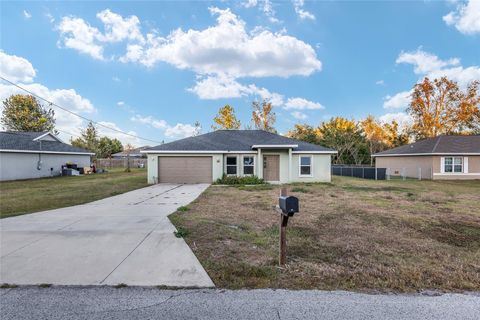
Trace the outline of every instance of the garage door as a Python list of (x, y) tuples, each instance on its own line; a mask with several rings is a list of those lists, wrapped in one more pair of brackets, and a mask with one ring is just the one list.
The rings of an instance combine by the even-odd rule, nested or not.
[(212, 157), (159, 157), (159, 183), (212, 183)]

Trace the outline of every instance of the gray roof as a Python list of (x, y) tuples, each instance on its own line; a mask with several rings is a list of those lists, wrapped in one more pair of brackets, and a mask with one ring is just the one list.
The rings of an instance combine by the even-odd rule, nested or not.
[(480, 135), (442, 135), (434, 138), (431, 138), (420, 140), (414, 143), (402, 146), (374, 154), (373, 156), (402, 155), (429, 154), (470, 154), (475, 153), (480, 154)]
[(229, 151), (252, 151), (252, 146), (257, 145), (299, 145), (292, 151), (310, 151), (335, 152), (334, 150), (322, 146), (301, 141), (265, 131), (261, 130), (219, 130), (197, 136), (187, 138), (149, 148), (144, 152), (153, 151)]
[(81, 148), (74, 147), (68, 144), (64, 143), (60, 141), (48, 141), (44, 140), (40, 141), (34, 141), (34, 139), (48, 132), (0, 132), (0, 150), (34, 151), (51, 152), (86, 153), (91, 153), (91, 152)]

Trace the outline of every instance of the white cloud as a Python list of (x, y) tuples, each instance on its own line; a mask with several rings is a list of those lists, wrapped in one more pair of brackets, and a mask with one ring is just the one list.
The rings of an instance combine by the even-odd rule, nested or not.
[(299, 120), (303, 120), (307, 119), (307, 115), (303, 113), (298, 111), (295, 111), (290, 114), (295, 118)]
[(23, 15), (26, 19), (30, 19), (32, 16), (27, 10), (23, 10)]
[(247, 85), (243, 85), (233, 78), (223, 75), (218, 76), (209, 76), (199, 79), (193, 87), (188, 89), (187, 90), (196, 94), (201, 99), (212, 100), (230, 98), (238, 98), (251, 95), (258, 96), (262, 99), (269, 100), (273, 106), (281, 106), (284, 102), (283, 95), (271, 92), (265, 88), (260, 88), (253, 84)]
[(112, 80), (116, 82), (120, 82), (121, 80), (119, 77), (115, 76), (114, 77), (113, 75)]
[(460, 62), (459, 58), (452, 58), (448, 60), (442, 60), (438, 58), (438, 56), (432, 54), (424, 51), (420, 48), (413, 52), (404, 52), (402, 51), (396, 61), (397, 64), (404, 63), (410, 64), (414, 65), (414, 72), (417, 74), (425, 74), (449, 66), (457, 66)]
[(252, 34), (247, 32), (245, 22), (239, 18), (228, 9), (210, 8), (210, 12), (217, 17), (217, 24), (202, 30), (192, 30), (184, 31), (180, 29), (173, 31), (166, 37), (161, 37), (155, 34), (147, 34), (146, 45), (128, 45), (126, 54), (121, 60), (125, 62), (129, 61), (137, 62), (150, 67), (159, 62), (165, 62), (173, 65), (180, 69), (188, 69), (202, 75), (223, 74), (233, 77), (262, 77), (275, 76), (286, 77), (294, 75), (309, 75), (316, 71), (321, 70), (321, 63), (318, 59), (314, 50), (310, 45), (294, 37), (286, 35), (281, 32), (275, 33), (265, 30)]
[[(86, 116), (97, 111), (90, 101), (79, 94), (73, 89), (51, 89), (39, 83), (24, 83), (34, 81), (35, 73), (33, 67), (29, 61), (23, 58), (0, 52), (0, 65), (3, 67), (8, 66), (10, 71), (9, 79), (14, 81), (27, 90), (75, 113)], [(70, 113), (52, 105), (50, 106), (42, 100), (39, 101), (47, 108), (51, 108), (55, 111), (56, 129), (60, 131), (60, 138), (68, 142), (71, 136), (78, 136), (82, 128), (86, 126), (86, 121)], [(10, 84), (0, 83), (0, 102), (15, 94), (27, 94), (26, 92)], [(98, 126), (100, 134), (118, 138), (124, 143), (139, 144), (138, 139), (110, 130)], [(119, 129), (117, 125), (111, 122), (100, 122), (103, 124), (113, 128)], [(23, 66), (16, 68), (12, 68), (13, 64)], [(3, 108), (3, 103), (0, 106), (0, 113)], [(21, 71), (11, 72), (12, 69)], [(25, 69), (29, 72), (20, 72)], [(130, 131), (131, 135), (136, 132)], [(8, 64), (3, 62), (9, 62)]]
[(375, 84), (384, 86), (385, 84), (384, 80), (378, 80), (378, 82), (377, 80)]
[(299, 18), (303, 20), (307, 19), (314, 20), (315, 20), (315, 17), (312, 13), (307, 11), (303, 9), (304, 4), (304, 0), (293, 0), (293, 3), (295, 11)]
[(72, 16), (63, 17), (56, 29), (60, 32), (60, 39), (59, 44), (69, 48), (74, 49), (82, 53), (87, 54), (96, 59), (101, 60), (105, 59), (103, 54), (105, 43), (115, 43), (124, 41), (144, 43), (145, 40), (140, 30), (140, 21), (137, 16), (132, 16), (125, 18), (107, 9), (100, 12), (95, 16), (103, 23), (104, 29), (103, 33), (98, 29), (91, 26), (82, 19)]
[(407, 108), (410, 102), (411, 98), (411, 91), (404, 91), (399, 93), (398, 93), (393, 96), (386, 96), (384, 99), (383, 107), (387, 109)]
[(13, 55), (6, 54), (6, 53), (0, 50), (0, 75), (6, 78), (11, 81), (16, 82), (21, 82), (28, 83), (32, 82), (34, 77), (36, 76), (36, 72), (31, 63), (27, 59)]
[(445, 76), (452, 80), (457, 81), (460, 87), (464, 88), (471, 82), (475, 80), (480, 80), (480, 67), (476, 66), (464, 67), (460, 65), (460, 59), (456, 58), (452, 58), (447, 60), (442, 60), (436, 55), (417, 49), (417, 51), (409, 53), (402, 52), (399, 56), (396, 62), (399, 63), (406, 63), (414, 65), (414, 72), (419, 75), (426, 76), (433, 79)]
[(144, 42), (144, 38), (140, 30), (140, 21), (137, 16), (132, 16), (125, 18), (118, 14), (114, 13), (108, 9), (98, 12), (96, 16), (104, 25), (105, 31), (103, 34), (100, 34), (98, 40), (104, 42), (120, 42), (127, 39), (135, 41)]
[(463, 2), (458, 4), (456, 10), (450, 12), (442, 18), (447, 25), (454, 25), (457, 30), (464, 34), (471, 34), (480, 33), (480, 1), (476, 0), (469, 0), (467, 3)]
[(246, 1), (242, 2), (242, 6), (246, 7), (244, 8), (249, 8), (257, 6), (258, 2), (257, 0), (244, 0)]
[(169, 127), (166, 121), (153, 118), (152, 116), (142, 116), (138, 114), (137, 114), (131, 118), (131, 121), (143, 124), (146, 124), (151, 126), (157, 129), (165, 129)]
[[(137, 133), (131, 130), (129, 131), (123, 130), (114, 123), (105, 121), (100, 121), (99, 124), (104, 125), (102, 126), (97, 126), (98, 132), (100, 136), (107, 136), (112, 139), (116, 138), (121, 141), (123, 145), (130, 144), (134, 146), (138, 146), (142, 144), (142, 140), (136, 137)], [(128, 133), (126, 134), (122, 133), (114, 130), (119, 130)], [(104, 126), (108, 127), (109, 128), (102, 127)], [(113, 130), (107, 129), (112, 128)]]
[(454, 81), (458, 82), (459, 86), (463, 88), (467, 88), (468, 84), (475, 80), (480, 80), (480, 66), (472, 66), (465, 68), (460, 66), (458, 67), (445, 69), (432, 71), (428, 76), (433, 79), (445, 76)]
[(174, 127), (170, 127), (166, 129), (165, 134), (166, 137), (173, 138), (182, 138), (189, 137), (194, 135), (196, 131), (195, 127), (189, 124), (187, 124), (177, 123)]
[(82, 53), (87, 54), (96, 59), (100, 60), (104, 60), (103, 51), (103, 46), (97, 43), (96, 41), (101, 35), (98, 29), (91, 26), (82, 19), (69, 16), (67, 17), (63, 17), (60, 23), (56, 28), (60, 33), (61, 37), (58, 43), (59, 46), (63, 45), (67, 48), (74, 49)]
[(390, 123), (395, 120), (398, 124), (400, 129), (410, 126), (412, 124), (412, 120), (411, 116), (403, 112), (399, 112), (397, 113), (388, 113), (379, 117), (380, 122), (385, 124), (386, 123)]
[(323, 107), (320, 103), (310, 101), (303, 98), (297, 98), (299, 97), (295, 98), (289, 98), (285, 104), (285, 109), (309, 110), (313, 110), (324, 109), (324, 105)]
[(123, 101), (118, 101), (117, 104), (117, 106), (124, 106), (125, 104), (125, 102)]

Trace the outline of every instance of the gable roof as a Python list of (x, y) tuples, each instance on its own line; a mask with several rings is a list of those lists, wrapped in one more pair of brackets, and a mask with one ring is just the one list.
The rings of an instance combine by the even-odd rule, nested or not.
[(247, 151), (251, 152), (257, 148), (292, 148), (293, 152), (331, 153), (336, 153), (336, 151), (319, 145), (309, 143), (261, 130), (219, 130), (197, 136), (186, 138), (146, 149), (142, 153), (182, 152), (213, 152), (218, 153), (242, 151)]
[(442, 135), (434, 138), (431, 138), (420, 140), (414, 143), (402, 146), (374, 154), (373, 156), (394, 156), (417, 155), (432, 155), (465, 154), (480, 154), (480, 135)]
[(0, 152), (16, 152), (39, 153), (55, 153), (78, 154), (85, 154), (94, 155), (91, 152), (81, 148), (74, 147), (63, 142), (54, 135), (47, 132), (0, 132)]

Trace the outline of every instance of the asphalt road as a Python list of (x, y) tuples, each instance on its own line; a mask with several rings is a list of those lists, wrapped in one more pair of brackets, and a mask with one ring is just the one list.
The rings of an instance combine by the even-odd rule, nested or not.
[(48, 288), (30, 287), (21, 287), (13, 289), (0, 289), (0, 316), (1, 320), (14, 319), (200, 319), (368, 319), (407, 319), (411, 320), (418, 319), (480, 319), (480, 294), (408, 295), (392, 295), (366, 294), (346, 292), (267, 290), (242, 290), (234, 291), (209, 289), (187, 290), (162, 290), (154, 288), (128, 287), (121, 288), (107, 287), (52, 287)]

